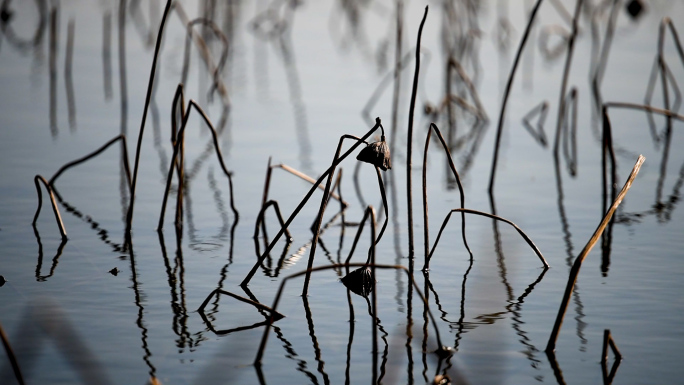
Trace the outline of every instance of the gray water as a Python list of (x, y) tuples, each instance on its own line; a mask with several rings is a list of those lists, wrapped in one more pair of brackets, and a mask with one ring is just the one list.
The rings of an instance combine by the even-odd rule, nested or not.
[[(395, 2), (304, 2), (292, 9), (287, 2), (218, 2), (210, 16), (228, 39), (227, 61), (219, 76), (228, 97), (212, 91), (213, 78), (193, 43), (184, 98), (196, 100), (221, 132), (220, 146), (226, 166), (232, 173), (237, 217), (231, 209), (229, 184), (213, 152), (205, 152), (211, 136), (194, 111), (191, 115), (185, 141), (187, 180), (183, 231), (178, 238), (173, 225), (177, 185), (175, 181), (161, 236), (156, 231), (171, 155), (171, 105), (184, 68), (185, 28), (176, 10), (168, 17), (141, 148), (131, 247), (124, 248), (128, 194), (118, 143), (97, 157), (65, 172), (55, 183), (68, 241), (62, 242), (43, 187), (43, 208), (34, 229), (31, 224), (38, 202), (33, 179), (36, 174), (50, 179), (61, 166), (94, 151), (119, 133), (126, 134), (131, 166), (140, 129), (158, 27), (165, 3), (161, 1), (118, 3), (79, 1), (11, 3), (12, 16), (0, 33), (0, 274), (8, 281), (0, 287), (0, 320), (27, 383), (144, 383), (154, 379), (164, 384), (227, 383), (431, 383), (436, 375), (448, 375), (454, 383), (488, 384), (557, 383), (675, 384), (681, 381), (684, 337), (682, 211), (678, 208), (683, 177), (680, 122), (653, 115), (653, 126), (643, 111), (610, 107), (618, 190), (641, 153), (647, 160), (614, 217), (609, 240), (597, 244), (584, 262), (552, 357), (544, 352), (573, 263), (603, 217), (602, 123), (592, 82), (596, 64), (605, 50), (605, 67), (597, 96), (604, 102), (644, 103), (657, 54), (659, 25), (666, 15), (680, 32), (684, 9), (680, 2), (648, 2), (644, 13), (632, 20), (619, 0), (612, 38), (609, 29), (612, 2), (584, 1), (566, 91), (576, 87), (576, 174), (571, 176), (562, 141), (558, 159), (553, 150), (567, 46), (556, 31), (571, 31), (558, 2), (544, 1), (516, 72), (504, 120), (493, 198), (488, 193), (501, 101), (532, 2), (484, 2), (469, 10), (460, 2), (431, 2), (425, 26), (412, 153), (414, 260), (409, 259), (406, 178), (408, 110), (415, 62), (409, 61), (401, 77), (396, 134), (392, 134), (392, 82), (364, 118), (362, 111), (383, 78), (395, 68)], [(330, 166), (340, 135), (364, 136), (378, 116), (393, 147), (391, 171), (384, 172), (389, 202), (389, 225), (377, 248), (377, 263), (409, 266), (435, 318), (442, 344), (452, 348), (453, 355), (440, 359), (436, 334), (420, 297), (402, 271), (377, 270), (376, 348), (369, 303), (340, 284), (344, 270), (327, 270), (312, 274), (307, 297), (302, 297), (303, 278), (288, 280), (277, 308), (285, 317), (271, 327), (261, 365), (253, 365), (265, 329), (263, 313), (226, 295), (212, 298), (201, 315), (197, 308), (217, 288), (272, 306), (283, 278), (306, 269), (321, 192), (316, 193), (290, 226), (292, 244), (280, 240), (244, 291), (239, 285), (257, 259), (253, 237), (268, 162), (288, 165), (316, 178)], [(454, 215), (437, 245), (427, 275), (421, 272), (424, 261), (421, 171), (426, 132), (433, 121), (452, 144), (451, 153), (463, 182), (466, 208), (495, 213), (515, 223), (532, 239), (551, 266), (546, 272), (536, 255), (512, 227), (480, 216), (467, 216), (466, 238), (473, 254), (472, 262), (461, 237), (460, 217)], [(342, 226), (338, 202), (331, 200), (323, 222), (333, 219), (320, 237), (314, 267), (346, 260), (366, 204), (383, 209), (373, 166), (362, 164), (358, 176), (361, 199), (354, 185), (355, 154), (343, 162), (342, 197), (349, 203)], [(460, 206), (459, 191), (450, 173), (444, 150), (433, 140), (427, 164), (430, 242), (434, 241), (446, 213)], [(455, 101), (451, 130), (446, 107), (429, 116), (423, 106), (445, 106), (447, 41), (460, 48), (451, 52), (472, 80), (489, 122), (481, 125)], [(668, 29), (662, 54), (671, 72), (666, 100), (658, 74), (650, 104), (677, 112), (684, 65)], [(274, 168), (269, 194), (287, 218), (311, 186), (307, 182)], [(402, 52), (413, 52), (425, 2), (405, 3)], [(542, 147), (522, 124), (525, 115), (545, 100), (549, 106), (543, 125), (548, 145)], [(624, 357), (616, 366), (611, 352), (606, 367), (615, 377), (604, 378), (600, 357), (606, 328)], [(190, 20), (200, 16), (215, 2), (180, 1)], [(17, 383), (6, 354), (0, 354), (0, 383)], [(369, 245), (367, 225), (351, 261), (364, 263)], [(476, 104), (457, 74), (452, 74), (452, 93)], [(221, 42), (207, 30), (203, 32), (215, 62), (221, 58)], [(271, 210), (267, 216), (268, 241), (273, 239), (279, 226)], [(70, 27), (74, 38), (70, 57), (68, 46)], [(564, 4), (571, 19), (575, 4)], [(448, 19), (449, 3), (457, 12)]]

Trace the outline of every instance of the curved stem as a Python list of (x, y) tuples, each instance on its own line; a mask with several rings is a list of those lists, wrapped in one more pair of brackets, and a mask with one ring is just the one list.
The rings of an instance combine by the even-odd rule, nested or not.
[[(423, 270), (429, 270), (429, 262), (432, 254), (429, 250), (429, 230), (428, 215), (427, 192), (426, 167), (427, 167), (427, 156), (431, 135), (434, 130), (447, 156), (448, 163), (458, 185), (460, 197), (461, 209), (465, 209), (465, 196), (463, 186), (459, 175), (454, 163), (448, 147), (438, 127), (431, 122), (426, 139), (423, 163), (423, 197), (424, 219), (424, 236), (425, 260)], [(462, 222), (462, 236), (464, 244), (469, 253), (471, 261), (474, 258), (466, 239), (465, 226), (465, 212), (461, 212)]]
[[(165, 209), (170, 189), (173, 170), (177, 158), (183, 143), (184, 132), (186, 128), (192, 106), (198, 112), (211, 132), (214, 146), (219, 163), (224, 174), (227, 178), (229, 183), (230, 199), (231, 208), (237, 219), (239, 218), (239, 214), (234, 204), (233, 186), (231, 174), (227, 169), (218, 143), (218, 135), (207, 115), (203, 110), (194, 100), (190, 100), (188, 105), (187, 114), (185, 114), (181, 127), (178, 133), (178, 139), (175, 144), (172, 158), (170, 163), (166, 186), (157, 230), (161, 230), (163, 226), (163, 221), (165, 213)], [(182, 184), (182, 179), (179, 183)]]
[(38, 198), (38, 206), (34, 216), (32, 224), (35, 228), (37, 219), (38, 219), (42, 206), (42, 193), (40, 187), (40, 182), (44, 185), (47, 191), (50, 198), (53, 211), (60, 233), (62, 239), (65, 240), (67, 239), (67, 235), (62, 220), (59, 210), (56, 203), (52, 188), (45, 178), (40, 175), (36, 175), (34, 178), (34, 182), (36, 187)]
[(453, 209), (447, 214), (439, 231), (436, 239), (430, 252), (429, 257), (431, 257), (451, 216), (452, 213), (459, 212), (483, 216), (507, 223), (516, 229), (516, 230), (523, 238), (533, 250), (543, 264), (545, 269), (549, 267), (549, 266), (541, 252), (530, 238), (515, 224), (509, 220), (495, 215), (475, 210), (462, 208), (456, 208), (458, 209)]
[(310, 189), (286, 221), (284, 225), (259, 258), (256, 262), (241, 283), (240, 286), (246, 287), (263, 261), (273, 248), (282, 235), (307, 202), (313, 193), (318, 187), (324, 178), (328, 177), (334, 170), (334, 168), (348, 156), (362, 143), (369, 137), (370, 137), (377, 128), (382, 126), (381, 123), (380, 118), (376, 118), (376, 124), (362, 137), (357, 139), (357, 140), (341, 157), (336, 157), (331, 166), (324, 172)]

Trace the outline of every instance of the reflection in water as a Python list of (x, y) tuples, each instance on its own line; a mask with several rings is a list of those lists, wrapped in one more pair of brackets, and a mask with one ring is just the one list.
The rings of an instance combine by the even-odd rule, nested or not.
[(281, 58), (286, 74), (294, 116), (299, 146), (299, 157), (301, 169), (308, 174), (315, 174), (311, 157), (311, 145), (309, 137), (306, 108), (303, 100), (299, 75), (296, 65), (295, 56), (291, 33), (295, 10), (299, 3), (295, 1), (274, 0), (265, 11), (255, 17), (250, 24), (250, 29), (257, 37), (271, 42), (274, 48)]
[(105, 100), (109, 101), (112, 97), (113, 92), (112, 87), (112, 71), (111, 54), (112, 14), (110, 10), (106, 10), (103, 15), (103, 21), (102, 25), (103, 29), (102, 52), (103, 72), (103, 88)]
[[(89, 346), (87, 342), (83, 340), (72, 323), (67, 317), (67, 313), (51, 300), (44, 299), (36, 302), (29, 303), (20, 319), (19, 329), (16, 333), (17, 338), (13, 338), (14, 343), (13, 348), (21, 366), (23, 372), (28, 379), (35, 370), (35, 366), (41, 355), (45, 342), (50, 342), (58, 352), (61, 358), (67, 362), (83, 384), (111, 384), (103, 365)], [(12, 368), (5, 362), (0, 369), (0, 379), (4, 383), (13, 383), (12, 378), (14, 377)], [(50, 371), (52, 367), (44, 370)]]
[(57, 137), (59, 130), (57, 124), (57, 65), (58, 41), (58, 32), (59, 28), (58, 21), (58, 8), (55, 5), (50, 11), (50, 28), (49, 39), (50, 43), (49, 48), (49, 75), (50, 115), (50, 128), (53, 138)]
[(126, 57), (126, 6), (127, 0), (119, 0), (118, 19), (118, 41), (119, 77), (120, 115), (120, 133), (127, 136), (128, 105), (127, 93)]
[(177, 248), (176, 252), (176, 256), (173, 261), (173, 268), (167, 256), (163, 233), (159, 230), (159, 240), (171, 294), (171, 307), (173, 312), (172, 329), (177, 336), (176, 345), (182, 354), (187, 346), (190, 350), (198, 343), (193, 341), (187, 325), (188, 315), (185, 292), (185, 271), (182, 250), (181, 234), (177, 232), (176, 244)]
[(72, 71), (73, 53), (75, 29), (75, 22), (72, 17), (68, 23), (64, 73), (65, 86), (68, 110), (68, 117), (70, 128), (73, 132), (76, 128), (76, 111)]
[[(554, 153), (554, 166), (558, 199), (557, 199), (559, 215), (563, 233), (563, 238), (566, 245), (565, 249), (567, 254), (566, 261), (568, 268), (571, 268), (575, 257), (569, 223), (567, 219), (564, 203), (564, 195), (562, 183), (562, 178), (560, 168), (560, 161), (557, 153)], [(575, 305), (576, 314), (575, 319), (577, 323), (576, 332), (583, 346), (587, 341), (583, 334), (586, 324), (583, 320), (583, 305), (581, 299), (579, 290), (576, 284), (573, 289), (573, 301)], [(585, 347), (581, 346), (579, 351), (584, 351)]]
[(60, 257), (67, 242), (67, 239), (63, 238), (52, 261), (52, 264), (50, 268), (49, 274), (45, 275), (41, 275), (42, 264), (43, 258), (43, 248), (40, 237), (39, 233), (36, 227), (34, 225), (34, 233), (39, 247), (38, 252), (38, 257), (35, 274), (36, 280), (40, 282), (46, 281), (50, 277), (54, 274), (57, 265)]
[(330, 381), (328, 374), (325, 372), (324, 368), (325, 362), (321, 358), (321, 352), (315, 332), (313, 320), (307, 296), (303, 294), (302, 300), (309, 331), (309, 335), (311, 339), (314, 351), (314, 356), (317, 363), (317, 370), (323, 377), (324, 384), (329, 385)]
[(217, 249), (226, 241), (230, 225), (227, 210), (220, 191), (217, 186), (216, 180), (213, 173), (213, 168), (208, 169), (208, 186), (211, 191), (217, 213), (218, 213), (222, 223), (216, 235), (211, 236), (204, 240), (198, 237), (194, 219), (191, 189), (191, 185), (190, 181), (186, 180), (183, 193), (185, 200), (185, 211), (188, 228), (189, 245), (191, 249), (198, 251), (208, 251)]
[(138, 309), (136, 323), (141, 333), (141, 346), (144, 352), (143, 359), (149, 369), (150, 379), (156, 379), (156, 367), (153, 365), (151, 360), (152, 354), (148, 344), (148, 330), (143, 320), (144, 308), (142, 304), (144, 295), (141, 290), (138, 281), (138, 275), (136, 269), (136, 263), (132, 244), (128, 246), (129, 258), (131, 265), (131, 274), (132, 288), (134, 292), (134, 301), (135, 305)]
[[(484, 134), (486, 115), (476, 92), (479, 76), (479, 28), (477, 21), (481, 15), (479, 4), (452, 1), (441, 3), (445, 11), (442, 23), (445, 59), (443, 63), (446, 91), (443, 100), (431, 112), (434, 119), (447, 119), (449, 130), (449, 149), (460, 153), (461, 171), (465, 172), (473, 160)], [(308, 362), (300, 358), (281, 329), (265, 321), (228, 330), (215, 330), (214, 325), (218, 314), (219, 296), (212, 300), (207, 313), (199, 312), (208, 329), (193, 334), (188, 326), (189, 316), (186, 300), (186, 282), (181, 233), (176, 233), (176, 250), (174, 258), (167, 255), (165, 242), (160, 232), (159, 240), (168, 281), (172, 313), (171, 325), (176, 337), (176, 345), (186, 353), (199, 345), (207, 331), (217, 334), (226, 334), (263, 326), (272, 326), (285, 351), (284, 356), (291, 360), (294, 367), (305, 375), (304, 381), (319, 383), (318, 373), (322, 375), (324, 383), (330, 383), (333, 370), (340, 366), (333, 363), (335, 355), (331, 353), (325, 366), (319, 343), (325, 344), (330, 332), (319, 329), (316, 335), (312, 313), (307, 298), (303, 299), (318, 374), (307, 368)], [(525, 355), (535, 370), (539, 370), (538, 350), (528, 336), (529, 321), (522, 316), (521, 308), (525, 298), (542, 279), (546, 270), (516, 300), (513, 288), (515, 282), (510, 281), (498, 226), (493, 222), (494, 240), (499, 278), (505, 289), (506, 307), (498, 311), (473, 316), (468, 322), (465, 317), (465, 300), (468, 275), (473, 267), (472, 258), (462, 278), (459, 319), (451, 322), (427, 273), (424, 274), (426, 296), (431, 291), (443, 320), (455, 335), (454, 344), (457, 350), (467, 331), (505, 319), (510, 313), (511, 324)], [(265, 35), (265, 40), (271, 43), (281, 58), (287, 74), (291, 102), (295, 112), (295, 121), (300, 142), (300, 161), (307, 172), (312, 168), (305, 107), (290, 34), (296, 2), (276, 1), (254, 19), (254, 27), (257, 35), (272, 27)], [(237, 220), (230, 225), (229, 217), (211, 168), (207, 172), (208, 183), (221, 224), (217, 226), (218, 234), (211, 237), (216, 243), (202, 242), (198, 235), (203, 226), (196, 227), (196, 214), (192, 204), (197, 201), (191, 181), (200, 175), (201, 167), (211, 153), (208, 148), (195, 162), (181, 183), (185, 183), (186, 218), (188, 225), (188, 245), (192, 250), (203, 251), (203, 246), (223, 245), (227, 240), (230, 226), (230, 250), (227, 264), (220, 270), (218, 288), (222, 288), (227, 278), (233, 255), (233, 245)], [(619, 223), (637, 220), (645, 215), (653, 215), (663, 222), (669, 221), (679, 200), (681, 186), (684, 182), (684, 164), (680, 170), (669, 199), (664, 191), (672, 134), (671, 121), (672, 117), (668, 115), (665, 130), (658, 132), (652, 127), (653, 136), (664, 145), (654, 207), (644, 213), (623, 213), (615, 219)], [(119, 64), (121, 100), (121, 132), (126, 132), (127, 119), (125, 23), (132, 21), (143, 42), (154, 43), (154, 26), (159, 23), (154, 17), (159, 13), (151, 10), (148, 25), (140, 7), (140, 1), (121, 0), (119, 4)], [(557, 140), (564, 140), (564, 154), (571, 176), (576, 172), (576, 112), (578, 101), (576, 92), (573, 87), (570, 92), (561, 91), (559, 109), (571, 112), (559, 112)], [(59, 8), (54, 6), (47, 17), (47, 1), (36, 0), (42, 16), (37, 28), (43, 36), (49, 25), (50, 51), (51, 112), (50, 121), (53, 135), (57, 135), (57, 117), (56, 60), (59, 43)], [(395, 284), (397, 292), (394, 297), (399, 312), (406, 312), (406, 328), (407, 382), (422, 382), (414, 378), (412, 312), (413, 286), (406, 287), (398, 270)], [(377, 320), (373, 323), (373, 381), (387, 380), (389, 349), (385, 331), (370, 302), (366, 297), (369, 315)], [(145, 311), (143, 304), (144, 293), (140, 289), (131, 243), (130, 253), (134, 298), (138, 311), (136, 323), (141, 332), (143, 359), (150, 368), (150, 374), (154, 379), (156, 370), (152, 362), (152, 353), (148, 343), (148, 330), (143, 318)], [(75, 108), (72, 104), (74, 98), (71, 80), (71, 64), (75, 34), (75, 21), (70, 19), (67, 28), (65, 66), (64, 72), (70, 125), (75, 128)], [(559, 213), (568, 261), (574, 256), (569, 223), (566, 213), (559, 155), (555, 154), (555, 167)], [(103, 15), (103, 49), (102, 54), (105, 98), (111, 98), (111, 42), (112, 14), (108, 12)], [(362, 14), (370, 2), (345, 1), (340, 3), (351, 26), (349, 32), (364, 50)], [(261, 265), (265, 274), (271, 277), (280, 277), (281, 270), (290, 266), (313, 244), (308, 240), (296, 255), (289, 255), (290, 242), (285, 245), (277, 263), (268, 255)], [(384, 176), (391, 192), (396, 262), (403, 258), (400, 245), (402, 229), (398, 219), (398, 207), (401, 203), (397, 198), (397, 189), (390, 173)], [(341, 215), (342, 219), (337, 251), (331, 243), (318, 239), (315, 245), (320, 245), (329, 261), (341, 263), (345, 226), (343, 209), (321, 229), (321, 233)], [(57, 194), (62, 205), (70, 212), (90, 225), (98, 234), (101, 240), (116, 251), (121, 251), (123, 246), (110, 241), (107, 231), (99, 227), (99, 223), (60, 198)], [(155, 135), (155, 143), (161, 167), (169, 163), (163, 146), (158, 107), (152, 97), (150, 106)], [(427, 350), (428, 338), (429, 306), (425, 303), (423, 309), (422, 376), (425, 381), (430, 381)], [(350, 322), (345, 375), (346, 383), (350, 383), (353, 376), (351, 354), (354, 337), (354, 311), (349, 290), (347, 291), (351, 322)], [(41, 240), (38, 231), (34, 229), (39, 248), (36, 278), (42, 282), (52, 276), (66, 242), (60, 244), (48, 275), (41, 275), (43, 253)], [(578, 338), (582, 344), (580, 350), (585, 352), (587, 341), (584, 336), (583, 305), (576, 285), (574, 295)], [(7, 43), (3, 48), (19, 46), (10, 21), (3, 16), (1, 28)], [(127, 212), (129, 185), (122, 165), (120, 172), (120, 190), (123, 212)], [(607, 36), (603, 44), (600, 64), (592, 71), (599, 86), (610, 43)], [(499, 36), (503, 49), (507, 49), (513, 27), (503, 16)], [(604, 238), (604, 262), (601, 266), (605, 274), (609, 270), (612, 222)], [(653, 75), (654, 79), (660, 74), (663, 80), (666, 94), (677, 87), (672, 73), (665, 68)], [(545, 143), (542, 126), (547, 107), (545, 103), (539, 105), (536, 135), (540, 143)], [(604, 161), (604, 200), (608, 200), (609, 172), (614, 176), (616, 164), (613, 153), (610, 169)], [(217, 71), (206, 71), (212, 80), (209, 96), (219, 89), (219, 73), (224, 65), (219, 63)], [(224, 31), (230, 42), (237, 18), (225, 17)], [(446, 375), (455, 363), (450, 358), (437, 364), (436, 372)], [(202, 2), (205, 17), (213, 17), (216, 12), (217, 1)], [(199, 29), (208, 45), (219, 40), (210, 27)], [(401, 12), (397, 11), (397, 58), (401, 52)], [(379, 365), (376, 336), (378, 329), (385, 345)], [(218, 131), (219, 135), (228, 119), (228, 106), (224, 104)], [(546, 54), (551, 56), (571, 43), (564, 40), (558, 47), (548, 47)], [(603, 362), (604, 383), (610, 383), (615, 374), (617, 362), (609, 375)], [(559, 383), (564, 383), (560, 369), (554, 359), (550, 362)], [(232, 3), (225, 8), (232, 15), (240, 15), (235, 10), (241, 5)], [(263, 243), (269, 245), (266, 223), (262, 222)], [(260, 365), (255, 366), (259, 381), (266, 383)], [(677, 100), (671, 107), (665, 95), (666, 110), (676, 110)], [(28, 45), (39, 46), (41, 37), (37, 35)], [(395, 72), (395, 89), (400, 90), (400, 76)], [(595, 8), (609, 9), (608, 1)], [(408, 291), (406, 305), (402, 300), (403, 291)], [(269, 313), (261, 308), (260, 313), (268, 320)], [(493, 195), (491, 199), (492, 212), (496, 212)], [(258, 257), (261, 243), (255, 239)], [(3, 13), (10, 1), (6, 0), (2, 4)], [(598, 16), (591, 15), (592, 22), (597, 22)], [(149, 2), (153, 9), (158, 2)], [(398, 0), (397, 9), (404, 3)], [(617, 7), (613, 5), (611, 18)], [(559, 6), (560, 2), (554, 1), (553, 6)], [(413, 274), (413, 263), (410, 259), (411, 269)], [(594, 98), (598, 106), (601, 102)], [(233, 52), (231, 43), (228, 49)], [(158, 82), (153, 81), (154, 89)], [(459, 22), (453, 22), (455, 16)], [(225, 62), (223, 54), (221, 63)]]

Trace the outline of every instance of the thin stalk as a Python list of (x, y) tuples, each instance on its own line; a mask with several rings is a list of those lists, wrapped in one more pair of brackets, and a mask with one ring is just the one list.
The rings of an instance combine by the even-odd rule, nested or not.
[[(218, 135), (207, 115), (203, 110), (194, 100), (190, 100), (188, 104), (187, 112), (184, 116), (183, 121), (178, 133), (178, 139), (174, 146), (174, 150), (167, 176), (167, 181), (163, 199), (161, 211), (157, 230), (160, 231), (163, 227), (163, 222), (165, 214), (165, 210), (170, 190), (172, 177), (175, 164), (183, 143), (184, 132), (187, 126), (190, 114), (191, 108), (194, 107), (204, 121), (211, 132), (214, 146), (217, 157), (223, 172), (227, 177), (229, 182), (230, 200), (231, 208), (236, 218), (239, 218), (239, 214), (234, 204), (233, 184), (231, 174), (227, 169), (218, 143)], [(179, 179), (179, 185), (184, 182)]]
[(130, 189), (131, 181), (131, 175), (128, 160), (128, 155), (125, 135), (121, 134), (110, 140), (98, 149), (83, 157), (70, 162), (62, 166), (49, 180), (48, 184), (53, 187), (58, 177), (67, 170), (88, 160), (100, 154), (117, 141), (121, 141), (123, 150), (122, 158), (127, 179)]
[[(314, 224), (314, 237), (311, 246), (307, 266), (307, 270), (312, 268), (321, 228), (322, 220), (328, 201), (328, 197), (331, 187), (333, 177), (336, 167), (339, 163), (338, 159), (339, 159), (342, 146), (344, 139), (352, 139), (357, 141), (356, 144), (360, 144), (363, 140), (350, 135), (343, 135), (339, 140), (338, 144), (331, 167), (329, 168), (330, 172), (328, 173), (326, 183), (317, 218)], [(302, 296), (306, 296), (308, 292), (308, 285), (310, 280), (310, 276), (308, 273), (305, 278)], [(383, 141), (384, 139), (384, 129), (380, 126), (383, 133)]]
[(445, 218), (439, 231), (436, 239), (428, 255), (428, 260), (432, 255), (450, 218), (452, 213), (457, 212), (479, 215), (507, 223), (516, 229), (516, 230), (523, 238), (533, 250), (544, 266), (546, 270), (549, 266), (541, 252), (530, 238), (514, 223), (509, 220), (496, 215), (471, 209), (457, 208), (450, 211)]
[[(281, 163), (269, 167), (274, 168), (279, 168), (292, 174), (312, 184), (315, 184), (316, 180), (309, 176), (287, 165)], [(339, 195), (334, 192), (334, 188), (332, 188), (330, 192), (330, 197), (340, 202), (344, 207), (348, 207), (348, 203), (342, 200)], [(320, 190), (324, 190), (324, 186), (319, 185)], [(269, 186), (265, 186), (265, 191), (266, 189)]]
[(34, 182), (36, 187), (38, 198), (38, 206), (34, 216), (32, 224), (35, 228), (37, 220), (39, 216), (41, 210), (42, 204), (42, 193), (40, 187), (40, 183), (42, 182), (46, 189), (50, 198), (53, 211), (60, 233), (62, 240), (66, 240), (67, 236), (61, 216), (61, 215), (57, 206), (51, 185), (40, 175), (36, 175), (34, 178)]
[(253, 266), (239, 286), (246, 287), (263, 261), (273, 248), (282, 235), (284, 234), (285, 230), (291, 223), (308, 201), (313, 193), (318, 187), (319, 184), (334, 171), (334, 167), (341, 162), (348, 156), (363, 142), (369, 137), (370, 137), (377, 128), (382, 127), (380, 119), (376, 117), (376, 123), (364, 136), (359, 139), (341, 156), (335, 159), (332, 164), (318, 179), (288, 218), (283, 226)]
[[(379, 167), (375, 166), (376, 173), (378, 181), (381, 196), (384, 210), (384, 215), (385, 219), (382, 227), (375, 243), (376, 244), (379, 242), (383, 235), (388, 224), (389, 217), (388, 214), (388, 205), (384, 183)], [(375, 220), (371, 223), (375, 224)]]
[[(267, 209), (271, 206), (273, 206), (275, 211), (276, 215), (281, 227), (285, 226), (285, 223), (281, 214), (277, 201), (269, 200), (262, 207), (258, 215), (254, 231), (254, 236), (253, 234), (254, 239), (258, 239), (258, 232), (260, 223), (265, 227), (264, 220), (264, 216)], [(289, 229), (285, 228), (285, 232), (289, 240), (292, 238)]]
[[(447, 145), (438, 127), (432, 122), (427, 133), (423, 162), (422, 178), (423, 186), (423, 203), (424, 225), (424, 262), (423, 271), (429, 270), (429, 262), (432, 254), (429, 250), (429, 227), (428, 214), (427, 191), (427, 179), (426, 175), (427, 161), (427, 155), (432, 132), (435, 132), (446, 153), (449, 166), (455, 178), (459, 189), (461, 209), (465, 209), (465, 198), (463, 186)], [(465, 229), (465, 212), (462, 210), (462, 235), (465, 246), (469, 253), (471, 261), (473, 259), (473, 255), (467, 243)]]
[(556, 126), (556, 133), (554, 143), (554, 155), (558, 157), (561, 128), (565, 119), (566, 110), (565, 109), (566, 105), (565, 100), (568, 81), (574, 48), (575, 39), (577, 35), (579, 14), (582, 6), (583, 0), (577, 0), (574, 15), (572, 21), (572, 25), (571, 34), (568, 40), (567, 47), (567, 55), (562, 79), (559, 99), (557, 123)]
[(2, 327), (0, 324), (0, 339), (2, 339), (3, 345), (14, 372), (15, 376), (17, 380), (20, 385), (24, 385), (25, 383), (18, 362), (10, 344), (9, 340)]
[[(351, 263), (349, 264), (335, 264), (316, 267), (295, 273), (286, 277), (282, 280), (271, 307), (272, 311), (270, 315), (255, 358), (254, 364), (257, 368), (261, 367), (262, 360), (272, 323), (276, 321), (276, 311), (286, 284), (288, 280), (320, 271), (334, 269), (338, 270), (343, 268), (352, 267), (367, 267), (368, 265), (364, 263)], [(412, 286), (424, 304), (428, 303), (419, 288), (412, 275), (406, 267), (398, 265), (373, 264), (369, 267), (379, 269), (391, 269), (403, 271), (411, 282)], [(432, 323), (435, 333), (435, 337), (439, 346), (438, 353), (444, 350), (439, 332), (438, 326), (435, 318), (428, 306), (427, 311)]]
[(618, 361), (622, 359), (622, 355), (618, 349), (613, 339), (609, 329), (605, 329), (604, 332), (603, 346), (602, 349), (601, 362), (604, 363), (608, 360), (608, 348), (610, 347), (614, 354), (616, 358), (614, 358)]
[(510, 73), (504, 93), (499, 118), (495, 143), (493, 159), (488, 190), (490, 195), (493, 196), (494, 192), (494, 184), (501, 140), (505, 113), (514, 78), (522, 53), (531, 30), (538, 10), (543, 0), (538, 0), (531, 12), (527, 26), (521, 41)]
[(409, 110), (407, 142), (407, 164), (406, 168), (407, 176), (407, 202), (408, 224), (409, 252), (409, 259), (413, 259), (414, 255), (413, 217), (412, 192), (412, 146), (413, 126), (414, 114), (416, 99), (420, 68), (420, 50), (422, 33), (428, 11), (428, 6), (426, 6), (422, 20), (418, 32), (416, 49), (415, 70)]
[(221, 294), (227, 295), (240, 301), (251, 305), (260, 310), (268, 312), (277, 320), (284, 318), (285, 316), (269, 307), (253, 300), (221, 289), (215, 289), (208, 295), (200, 306), (197, 311), (202, 313), (212, 297), (216, 295)]
[(603, 219), (585, 246), (576, 259), (571, 269), (570, 274), (559, 310), (546, 349), (546, 353), (555, 351), (556, 342), (570, 298), (572, 294), (582, 263), (593, 247), (596, 243), (630, 188), (640, 169), (646, 158), (640, 155), (627, 180)]
[(159, 30), (155, 46), (155, 50), (152, 63), (146, 96), (136, 149), (133, 175), (130, 192), (130, 204), (128, 208), (125, 241), (127, 248), (131, 244), (131, 233), (134, 208), (135, 196), (142, 143), (147, 114), (150, 105), (159, 54), (163, 37), (163, 32), (170, 8), (173, 0), (167, 0), (163, 15), (161, 19)]

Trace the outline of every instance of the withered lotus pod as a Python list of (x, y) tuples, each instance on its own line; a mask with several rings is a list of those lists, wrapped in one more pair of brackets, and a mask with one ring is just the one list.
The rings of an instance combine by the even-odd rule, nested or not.
[(385, 140), (385, 136), (383, 134), (380, 141), (371, 143), (360, 151), (357, 156), (357, 160), (369, 163), (380, 168), (384, 171), (391, 169), (390, 150), (388, 145)]
[(349, 290), (360, 296), (367, 297), (372, 292), (375, 281), (371, 269), (366, 266), (352, 271), (340, 280)]

